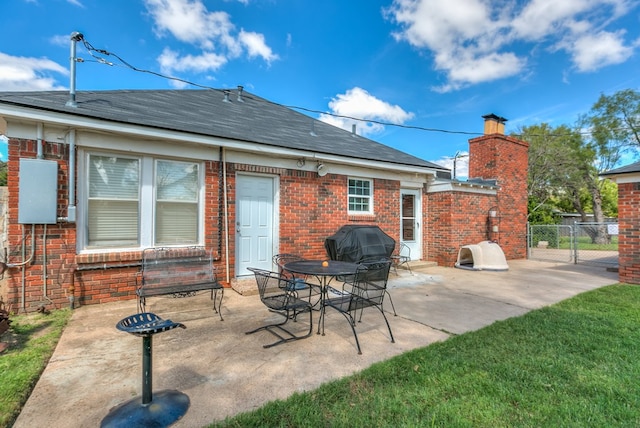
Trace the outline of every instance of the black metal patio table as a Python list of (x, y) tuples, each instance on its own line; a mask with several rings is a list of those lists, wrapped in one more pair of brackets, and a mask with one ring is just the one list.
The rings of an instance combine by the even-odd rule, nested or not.
[(324, 300), (327, 294), (329, 285), (332, 280), (337, 277), (355, 275), (358, 265), (357, 263), (332, 260), (299, 260), (286, 263), (283, 268), (291, 273), (296, 274), (315, 276), (318, 280), (321, 286), (320, 301), (320, 315), (317, 334), (320, 334), (320, 328), (321, 322), (324, 316)]

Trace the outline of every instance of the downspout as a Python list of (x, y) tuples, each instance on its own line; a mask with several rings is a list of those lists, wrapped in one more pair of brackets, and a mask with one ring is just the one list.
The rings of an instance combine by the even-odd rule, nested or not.
[(69, 135), (69, 160), (68, 183), (68, 207), (67, 218), (69, 222), (76, 222), (75, 190), (75, 177), (76, 169), (75, 171), (76, 157), (76, 133), (75, 129), (71, 129)]
[[(76, 132), (74, 128), (69, 131), (69, 157), (68, 180), (68, 201), (67, 216), (64, 220), (70, 223), (75, 223), (76, 219), (75, 191), (76, 157)], [(74, 309), (75, 301), (75, 267), (71, 271), (71, 283), (68, 290), (69, 309)]]
[(42, 248), (43, 256), (43, 298), (49, 300), (47, 293), (47, 250), (46, 246), (47, 232), (47, 224), (44, 224), (43, 227), (43, 250)]
[(69, 149), (68, 187), (68, 200), (67, 217), (59, 217), (57, 221), (63, 222), (74, 223), (76, 219), (75, 191), (76, 147), (76, 133), (75, 129), (71, 129), (68, 133)]
[(228, 194), (226, 176), (227, 178), (226, 163), (226, 157), (225, 150), (226, 149), (222, 148), (222, 158), (221, 158), (223, 170), (223, 182), (224, 188), (223, 192), (224, 200), (224, 217), (225, 239), (225, 257), (226, 277), (226, 281), (228, 285), (230, 282), (230, 278), (229, 247), (229, 229), (228, 220), (229, 222), (228, 213)]
[(37, 125), (37, 159), (44, 159), (43, 152), (44, 127), (42, 123), (38, 122)]

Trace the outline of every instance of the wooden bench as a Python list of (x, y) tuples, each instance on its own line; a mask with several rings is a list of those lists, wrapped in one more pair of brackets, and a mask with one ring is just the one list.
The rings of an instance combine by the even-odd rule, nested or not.
[(197, 291), (210, 290), (213, 303), (213, 310), (223, 319), (220, 311), (224, 292), (222, 285), (218, 282), (210, 253), (202, 247), (182, 247), (180, 248), (153, 248), (144, 250), (143, 255), (140, 285), (137, 290), (139, 312), (145, 312), (146, 298), (154, 296), (169, 295), (176, 297), (187, 297), (195, 295)]

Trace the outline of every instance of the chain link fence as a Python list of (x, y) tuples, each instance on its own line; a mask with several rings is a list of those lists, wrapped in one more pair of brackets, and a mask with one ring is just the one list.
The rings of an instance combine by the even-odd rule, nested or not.
[(575, 222), (573, 226), (565, 225), (528, 225), (528, 258), (533, 259), (559, 262), (593, 264), (593, 265), (618, 266), (618, 223)]

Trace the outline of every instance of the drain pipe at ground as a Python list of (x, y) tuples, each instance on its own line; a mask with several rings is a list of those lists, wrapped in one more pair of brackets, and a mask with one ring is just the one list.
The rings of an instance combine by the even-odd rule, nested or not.
[(222, 148), (222, 159), (221, 159), (223, 170), (223, 181), (224, 189), (223, 193), (224, 199), (224, 212), (225, 244), (225, 257), (226, 277), (226, 281), (228, 285), (230, 282), (230, 275), (229, 268), (230, 270), (229, 257), (229, 237), (228, 214), (228, 196), (227, 192), (226, 169), (226, 157), (225, 150), (226, 149)]

